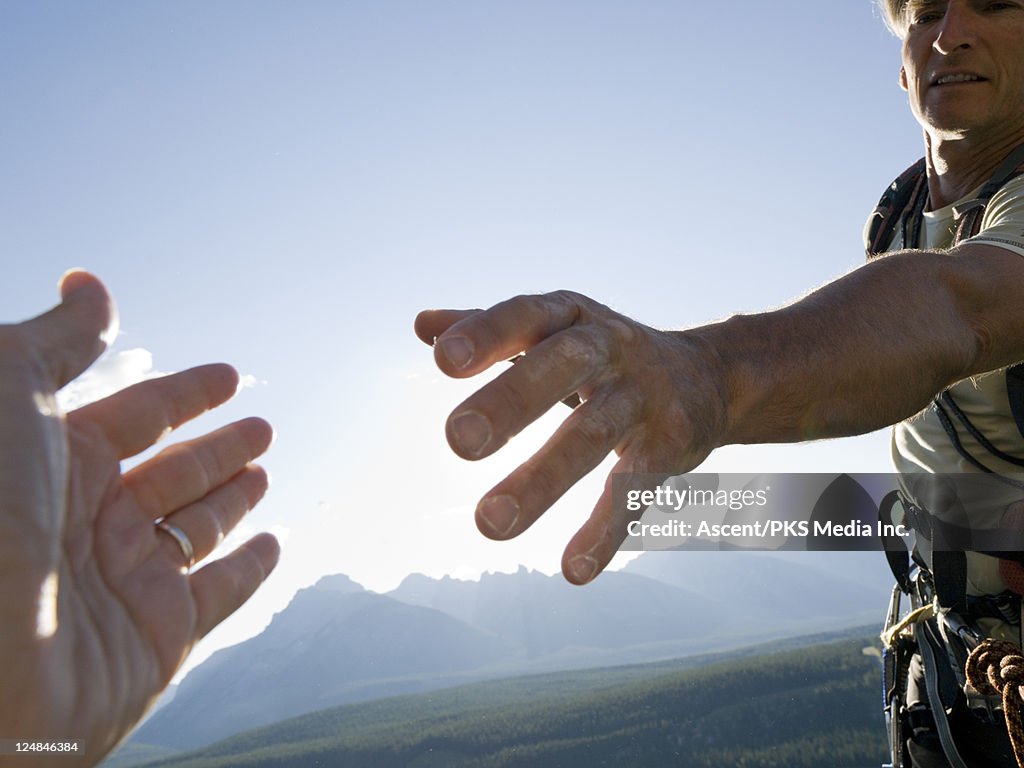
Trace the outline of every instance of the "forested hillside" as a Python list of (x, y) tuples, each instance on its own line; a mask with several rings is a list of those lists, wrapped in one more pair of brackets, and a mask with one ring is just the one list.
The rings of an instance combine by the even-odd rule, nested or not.
[(268, 768), (319, 766), (402, 768), (527, 766), (569, 768), (576, 766), (735, 766), (763, 768), (829, 765), (833, 768), (877, 766), (884, 757), (885, 739), (879, 704), (879, 662), (863, 652), (870, 640), (856, 639), (691, 668), (663, 664), (521, 678), (325, 710), (233, 737), (206, 749), (149, 765), (182, 768), (245, 766)]

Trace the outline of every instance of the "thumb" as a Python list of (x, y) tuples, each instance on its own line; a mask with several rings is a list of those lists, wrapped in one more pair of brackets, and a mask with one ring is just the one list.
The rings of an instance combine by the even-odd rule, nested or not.
[(22, 324), (22, 328), (54, 390), (59, 389), (85, 371), (103, 352), (116, 336), (118, 323), (116, 307), (108, 291), (98, 278), (83, 270), (73, 269), (64, 274), (59, 283), (62, 302), (52, 310)]

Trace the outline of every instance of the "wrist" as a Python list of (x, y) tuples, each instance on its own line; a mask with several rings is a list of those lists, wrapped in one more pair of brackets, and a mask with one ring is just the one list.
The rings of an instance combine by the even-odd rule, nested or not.
[(765, 433), (769, 426), (764, 419), (773, 409), (758, 402), (766, 388), (772, 388), (766, 377), (770, 374), (766, 366), (758, 365), (766, 340), (758, 336), (749, 316), (737, 315), (723, 321), (682, 332), (694, 350), (707, 382), (714, 388), (714, 398), (708, 397), (708, 401), (716, 403), (714, 411), (715, 435), (713, 448), (734, 444), (766, 442)]
[(696, 442), (705, 445), (708, 452), (730, 443), (731, 426), (734, 415), (734, 397), (731, 384), (732, 374), (727, 359), (722, 355), (713, 332), (713, 326), (702, 327), (669, 333), (677, 350), (678, 359), (682, 361), (675, 383), (676, 397), (682, 410), (688, 411)]

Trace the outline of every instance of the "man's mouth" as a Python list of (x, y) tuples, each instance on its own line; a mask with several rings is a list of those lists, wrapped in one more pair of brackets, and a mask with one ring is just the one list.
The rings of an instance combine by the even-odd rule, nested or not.
[(980, 82), (986, 79), (975, 74), (961, 73), (953, 73), (940, 76), (934, 80), (932, 84), (938, 86), (953, 84), (973, 82)]

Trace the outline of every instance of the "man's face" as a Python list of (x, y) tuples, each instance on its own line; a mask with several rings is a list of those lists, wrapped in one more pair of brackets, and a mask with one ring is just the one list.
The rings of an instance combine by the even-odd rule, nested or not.
[(1010, 136), (1024, 130), (1024, 0), (997, 2), (986, 0), (910, 0), (907, 7), (909, 24), (902, 46), (901, 84), (907, 90), (913, 114), (931, 136), (943, 138), (989, 137), (997, 141), (1001, 135)]

